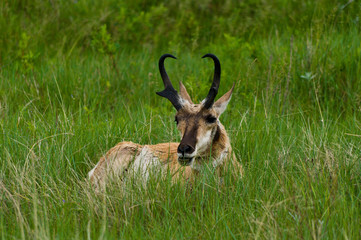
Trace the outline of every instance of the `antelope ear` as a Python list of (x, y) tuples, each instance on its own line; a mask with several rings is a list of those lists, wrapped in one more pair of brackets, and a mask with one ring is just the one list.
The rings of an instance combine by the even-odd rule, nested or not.
[(235, 84), (233, 84), (232, 88), (220, 98), (214, 103), (213, 108), (217, 113), (219, 117), (223, 112), (224, 112), (231, 98), (232, 94)]
[(193, 103), (185, 87), (181, 81), (179, 81), (179, 87), (180, 85), (179, 91), (179, 95), (180, 93), (181, 98), (187, 101), (191, 104), (193, 104)]

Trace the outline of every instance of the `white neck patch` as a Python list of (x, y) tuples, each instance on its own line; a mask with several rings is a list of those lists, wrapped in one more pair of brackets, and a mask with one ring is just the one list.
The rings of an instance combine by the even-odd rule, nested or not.
[(213, 160), (212, 164), (214, 168), (215, 168), (223, 164), (228, 154), (228, 150), (229, 149), (225, 150), (221, 153), (219, 157)]

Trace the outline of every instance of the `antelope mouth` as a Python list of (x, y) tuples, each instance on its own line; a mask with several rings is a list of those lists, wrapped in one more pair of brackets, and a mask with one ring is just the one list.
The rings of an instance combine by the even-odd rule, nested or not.
[(195, 157), (178, 157), (178, 161), (180, 165), (185, 166), (189, 166), (192, 162), (194, 158)]

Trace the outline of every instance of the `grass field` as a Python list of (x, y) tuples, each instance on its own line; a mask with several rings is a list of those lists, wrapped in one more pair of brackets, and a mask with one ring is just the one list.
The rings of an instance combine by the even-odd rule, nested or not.
[[(217, 1), (181, 2), (137, 1), (119, 3), (115, 0), (97, 1), (5, 1), (0, 6), (0, 239), (179, 239), (358, 239), (361, 235), (361, 112), (361, 51), (360, 18), (361, 6), (358, 1), (274, 1)], [(211, 172), (203, 175), (190, 192), (180, 184), (170, 184), (170, 176), (159, 182), (153, 175), (146, 189), (130, 182), (123, 192), (116, 183), (102, 194), (94, 194), (86, 180), (87, 173), (108, 149), (123, 140), (147, 144), (181, 140), (174, 122), (175, 111), (169, 102), (154, 93), (163, 89), (156, 62), (163, 53), (172, 53), (179, 59), (166, 61), (167, 71), (174, 85), (181, 79), (195, 102), (200, 102), (206, 95), (211, 83), (213, 63), (200, 57), (209, 52), (216, 54), (222, 63), (221, 96), (236, 82), (232, 99), (221, 119), (229, 133), (232, 145), (246, 173), (243, 179), (225, 178), (221, 188)]]

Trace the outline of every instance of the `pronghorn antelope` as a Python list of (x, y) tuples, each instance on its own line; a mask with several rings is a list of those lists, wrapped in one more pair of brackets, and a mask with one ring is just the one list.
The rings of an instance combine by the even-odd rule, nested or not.
[(103, 186), (110, 175), (123, 178), (132, 171), (138, 171), (143, 177), (147, 179), (149, 174), (149, 169), (154, 167), (170, 171), (174, 178), (192, 179), (201, 172), (202, 167), (205, 163), (209, 163), (215, 168), (215, 172), (220, 176), (225, 172), (225, 169), (231, 169), (242, 174), (242, 167), (235, 157), (232, 151), (229, 138), (225, 129), (219, 120), (220, 115), (224, 112), (230, 100), (234, 86), (218, 100), (214, 101), (217, 94), (220, 82), (221, 72), (221, 67), (218, 58), (212, 54), (205, 54), (203, 58), (209, 57), (213, 60), (215, 67), (213, 81), (212, 85), (207, 96), (201, 103), (197, 104), (193, 103), (182, 82), (178, 83), (180, 84), (179, 94), (173, 87), (164, 67), (164, 60), (169, 57), (176, 59), (173, 55), (165, 54), (159, 60), (159, 70), (165, 89), (157, 94), (168, 99), (176, 109), (175, 121), (181, 134), (182, 138), (180, 143), (172, 142), (153, 145), (142, 145), (131, 142), (120, 142), (106, 153), (89, 173), (90, 180), (96, 187)]

